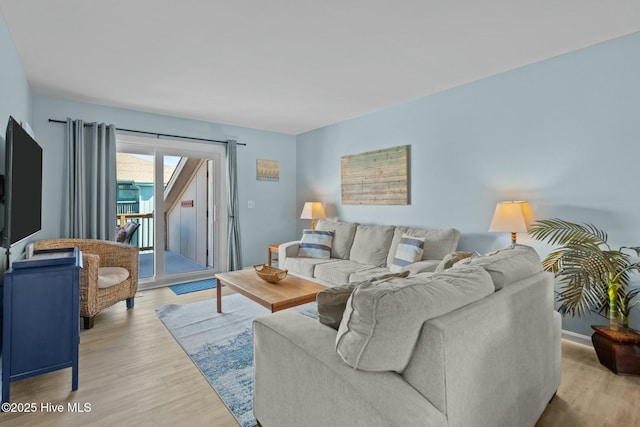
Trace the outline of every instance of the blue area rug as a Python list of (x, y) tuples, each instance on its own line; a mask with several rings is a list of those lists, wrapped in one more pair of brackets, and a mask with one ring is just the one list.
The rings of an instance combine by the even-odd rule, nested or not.
[(215, 278), (209, 279), (191, 282), (168, 286), (176, 295), (180, 295), (188, 293), (193, 292), (211, 289), (215, 289), (216, 285), (216, 280)]
[[(223, 313), (216, 313), (216, 299), (210, 299), (188, 304), (173, 304), (162, 306), (156, 310), (158, 316), (220, 397), (242, 427), (252, 427), (257, 424), (252, 412), (253, 396), (253, 342), (252, 321), (257, 317), (269, 315), (269, 310), (238, 294), (223, 297)], [(315, 302), (295, 308), (302, 314), (317, 318), (317, 307)]]

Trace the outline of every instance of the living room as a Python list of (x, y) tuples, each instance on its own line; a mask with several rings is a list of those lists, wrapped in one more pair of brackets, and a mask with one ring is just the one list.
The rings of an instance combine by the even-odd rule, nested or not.
[[(636, 246), (640, 240), (640, 231), (634, 226), (639, 202), (633, 194), (640, 133), (635, 106), (640, 94), (638, 50), (640, 46), (637, 6), (630, 2), (614, 7), (572, 5), (585, 16), (570, 16), (571, 7), (546, 5), (567, 21), (544, 22), (538, 13), (521, 20), (528, 25), (529, 56), (519, 56), (519, 46), (502, 46), (502, 63), (494, 67), (442, 48), (451, 68), (439, 72), (454, 75), (447, 87), (432, 89), (427, 82), (420, 92), (406, 93), (395, 102), (338, 117), (319, 126), (307, 126), (301, 118), (299, 130), (278, 131), (277, 123), (255, 120), (253, 125), (242, 125), (225, 117), (223, 104), (219, 118), (206, 118), (176, 110), (173, 114), (152, 108), (154, 98), (160, 105), (175, 89), (151, 88), (150, 103), (124, 106), (118, 99), (86, 97), (82, 90), (71, 87), (57, 92), (34, 84), (12, 26), (12, 17), (29, 9), (30, 2), (1, 1), (0, 30), (0, 119), (14, 118), (29, 123), (44, 153), (42, 229), (31, 240), (62, 237), (66, 214), (60, 191), (65, 182), (65, 127), (48, 119), (77, 119), (115, 124), (119, 127), (218, 140), (234, 139), (246, 145), (238, 147), (237, 168), (243, 267), (266, 262), (268, 245), (298, 240), (309, 223), (299, 218), (305, 201), (322, 201), (327, 216), (364, 224), (397, 224), (436, 229), (454, 227), (461, 231), (458, 250), (486, 253), (509, 245), (509, 233), (488, 233), (496, 203), (505, 200), (528, 200), (536, 219), (559, 218), (594, 224), (606, 230), (615, 246)], [(123, 303), (102, 311), (93, 329), (81, 331), (80, 385), (76, 395), (69, 395), (68, 374), (63, 371), (15, 383), (11, 393), (19, 402), (60, 402), (66, 399), (92, 404), (92, 414), (75, 414), (84, 426), (126, 421), (137, 424), (181, 424), (236, 425), (236, 421), (156, 317), (155, 309), (164, 304), (193, 302), (205, 298), (200, 291), (175, 298), (166, 288), (138, 292), (135, 310), (125, 310)], [(561, 404), (551, 405), (539, 425), (601, 425), (640, 422), (631, 405), (638, 378), (617, 376), (600, 366), (593, 349), (565, 339), (590, 345), (591, 325), (607, 322), (601, 316), (563, 317), (563, 383), (560, 390)], [(340, 197), (340, 157), (403, 145), (410, 146), (410, 204), (397, 206), (343, 205)], [(279, 161), (279, 181), (256, 181), (256, 160), (270, 159)], [(358, 103), (376, 93), (325, 94), (336, 104)], [(552, 248), (521, 233), (517, 242), (535, 247), (542, 259)], [(74, 422), (69, 414), (40, 414), (34, 423)], [(125, 73), (126, 65), (102, 46), (114, 72)], [(31, 419), (1, 414), (0, 424), (18, 425)], [(180, 78), (173, 82), (178, 90), (190, 73), (180, 74), (180, 64), (167, 64)], [(67, 48), (59, 45), (47, 46), (47, 30), (32, 39), (53, 51)], [(349, 75), (349, 62), (335, 66), (351, 80), (363, 79), (363, 74)], [(393, 85), (382, 78), (371, 86), (382, 93)], [(296, 77), (297, 62), (291, 60), (282, 75)], [(472, 81), (461, 71), (472, 64), (479, 68)], [(555, 29), (555, 39), (545, 39), (544, 24)], [(630, 326), (640, 330), (640, 315), (631, 315)], [(393, 48), (393, 43), (378, 40), (381, 53)], [(138, 50), (143, 53), (149, 40), (140, 36)], [(578, 376), (592, 377), (592, 383), (578, 383)], [(26, 242), (11, 249), (14, 254), (22, 253)], [(618, 415), (603, 416), (614, 404)], [(30, 15), (46, 15), (46, 10), (34, 9)], [(248, 87), (270, 83), (256, 79)], [(247, 121), (260, 112), (247, 110)], [(199, 93), (186, 93), (199, 103)], [(382, 55), (372, 66), (387, 62)], [(144, 73), (134, 84), (144, 85)], [(481, 40), (470, 50), (483, 48)], [(230, 104), (228, 110), (243, 108)], [(268, 104), (261, 115), (268, 116)]]

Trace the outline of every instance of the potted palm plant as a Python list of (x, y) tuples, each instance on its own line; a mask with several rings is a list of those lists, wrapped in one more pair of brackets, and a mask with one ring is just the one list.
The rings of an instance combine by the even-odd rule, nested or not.
[(591, 224), (582, 225), (559, 219), (539, 220), (532, 225), (528, 233), (535, 239), (559, 246), (542, 261), (544, 269), (554, 273), (559, 280), (560, 287), (557, 294), (557, 298), (560, 305), (558, 311), (563, 315), (581, 315), (586, 312), (592, 312), (603, 315), (608, 310), (610, 329), (617, 329), (619, 323), (628, 328), (629, 311), (640, 302), (632, 301), (640, 292), (639, 288), (629, 289), (629, 272), (640, 271), (640, 262), (634, 260), (631, 253), (635, 253), (636, 258), (640, 256), (640, 247), (621, 247), (615, 250), (607, 242), (607, 233)]

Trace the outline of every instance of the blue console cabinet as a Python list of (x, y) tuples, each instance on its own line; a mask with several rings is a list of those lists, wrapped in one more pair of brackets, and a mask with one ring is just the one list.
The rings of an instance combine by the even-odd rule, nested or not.
[(14, 261), (11, 269), (4, 273), (4, 289), (2, 351), (2, 402), (9, 402), (10, 383), (16, 381), (64, 368), (72, 367), (72, 391), (78, 388), (78, 358), (80, 319), (79, 312), (79, 273), (82, 266), (82, 256), (77, 248), (36, 251), (30, 259)]

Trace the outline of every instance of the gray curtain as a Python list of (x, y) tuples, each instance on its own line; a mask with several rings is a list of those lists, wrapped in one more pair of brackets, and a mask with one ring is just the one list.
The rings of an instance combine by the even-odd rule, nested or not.
[(229, 140), (226, 147), (227, 187), (227, 194), (228, 202), (227, 206), (228, 222), (227, 235), (228, 257), (227, 270), (232, 271), (242, 269), (239, 221), (238, 214), (239, 210), (237, 186), (237, 155), (236, 153), (237, 145), (235, 140)]
[(107, 240), (115, 240), (116, 212), (116, 131), (115, 126), (102, 123), (92, 123), (86, 124), (81, 120), (75, 120), (67, 119), (68, 175), (68, 192), (67, 196), (68, 214), (67, 231), (68, 237), (77, 238), (87, 238)]

